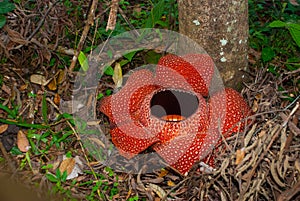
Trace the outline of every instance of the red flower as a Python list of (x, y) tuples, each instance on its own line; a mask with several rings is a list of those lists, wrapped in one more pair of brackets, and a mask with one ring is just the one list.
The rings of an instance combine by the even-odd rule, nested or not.
[[(113, 143), (124, 157), (130, 158), (152, 146), (155, 151), (169, 164), (183, 174), (187, 173), (195, 162), (204, 159), (212, 150), (220, 140), (220, 132), (228, 136), (233, 132), (237, 132), (239, 128), (243, 128), (245, 124), (237, 125), (235, 124), (250, 114), (250, 109), (240, 95), (232, 89), (228, 89), (211, 94), (209, 94), (209, 90), (214, 72), (214, 64), (212, 60), (208, 55), (200, 54), (191, 54), (181, 57), (169, 54), (161, 58), (155, 71), (155, 74), (148, 70), (144, 69), (136, 71), (129, 77), (124, 87), (118, 92), (111, 96), (104, 98), (100, 104), (100, 111), (107, 115), (111, 124), (111, 135)], [(207, 103), (205, 97), (212, 95)]]

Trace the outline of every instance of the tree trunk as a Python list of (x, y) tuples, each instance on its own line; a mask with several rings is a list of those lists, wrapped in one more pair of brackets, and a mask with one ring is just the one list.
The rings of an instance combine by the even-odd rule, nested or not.
[(179, 31), (193, 40), (203, 47), (213, 59), (223, 79), (225, 86), (229, 86), (239, 90), (241, 87), (243, 82), (247, 80), (247, 75), (245, 72), (247, 69), (248, 25), (248, 0), (221, 0), (217, 1), (205, 0), (178, 0), (179, 16)]

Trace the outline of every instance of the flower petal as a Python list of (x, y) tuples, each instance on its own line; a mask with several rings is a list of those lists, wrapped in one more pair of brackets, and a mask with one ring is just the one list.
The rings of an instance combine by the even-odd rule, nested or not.
[(217, 132), (210, 133), (201, 131), (195, 135), (180, 135), (171, 141), (167, 143), (163, 144), (155, 144), (154, 149), (164, 160), (183, 175), (189, 171), (195, 162), (204, 159), (213, 149), (217, 138), (218, 140), (219, 136)]
[(212, 60), (208, 55), (202, 54), (191, 54), (181, 57), (171, 54), (170, 54), (163, 57), (159, 60), (156, 75), (157, 82), (164, 86), (169, 87), (180, 88), (188, 90), (193, 90), (198, 93), (204, 96), (208, 96), (209, 83), (211, 79), (213, 74), (214, 64)]
[[(215, 94), (211, 97), (209, 101), (210, 115), (210, 124), (213, 125), (220, 126), (217, 129), (221, 130), (223, 135), (225, 135), (225, 137), (229, 136), (234, 132), (242, 131), (245, 127), (246, 123), (244, 118), (248, 117), (251, 113), (251, 109), (241, 95), (236, 91), (230, 88), (226, 88), (226, 89)], [(219, 124), (214, 123), (219, 121)], [(237, 123), (241, 123), (240, 125)]]
[(122, 125), (117, 125), (119, 126), (114, 128), (109, 132), (111, 133), (112, 141), (114, 144), (119, 150), (120, 154), (129, 159), (133, 157), (139, 153), (145, 150), (154, 143), (160, 140), (158, 140), (158, 139), (145, 129), (141, 126), (140, 127), (135, 125), (131, 122), (130, 123), (126, 123)]

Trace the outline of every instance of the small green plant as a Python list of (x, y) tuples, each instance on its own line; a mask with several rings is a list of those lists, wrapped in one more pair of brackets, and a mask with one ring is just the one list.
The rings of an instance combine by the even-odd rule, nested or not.
[(66, 195), (70, 193), (70, 190), (64, 188), (63, 185), (66, 181), (68, 174), (67, 176), (67, 171), (64, 171), (62, 174), (58, 168), (57, 167), (55, 175), (48, 173), (45, 175), (48, 180), (54, 183), (55, 183), (55, 187), (52, 188), (51, 191), (52, 194), (59, 193), (57, 192), (62, 193)]
[(5, 14), (7, 14), (9, 12), (13, 11), (15, 9), (15, 5), (9, 1), (7, 0), (2, 0), (4, 1), (0, 1), (0, 28), (2, 28), (6, 23), (6, 19)]
[(263, 62), (268, 62), (272, 60), (277, 56), (280, 56), (284, 58), (288, 58), (299, 57), (299, 45), (300, 41), (299, 36), (300, 32), (299, 27), (300, 29), (300, 17), (297, 13), (297, 9), (293, 4), (276, 1), (271, 2), (262, 0), (257, 1), (249, 0), (249, 19), (250, 47), (258, 51), (262, 51), (262, 58)]

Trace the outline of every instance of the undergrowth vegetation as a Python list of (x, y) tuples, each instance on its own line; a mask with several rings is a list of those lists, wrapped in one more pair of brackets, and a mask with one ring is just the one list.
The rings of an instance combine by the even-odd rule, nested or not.
[[(2, 142), (9, 153), (16, 157), (17, 170), (27, 170), (28, 175), (42, 173), (38, 177), (42, 179), (46, 178), (52, 185), (47, 194), (61, 193), (65, 200), (76, 200), (73, 194), (78, 194), (78, 199), (94, 200), (103, 199), (113, 200), (118, 195), (120, 182), (124, 181), (128, 175), (119, 174), (107, 167), (101, 167), (96, 163), (90, 164), (85, 161), (93, 160), (89, 154), (85, 153), (84, 149), (74, 128), (74, 120), (71, 114), (67, 112), (54, 112), (55, 98), (48, 98), (56, 93), (57, 89), (45, 92), (46, 85), (40, 84), (40, 90), (25, 79), (16, 94), (9, 94), (14, 98), (0, 97), (0, 119), (1, 125), (8, 125), (8, 130), (3, 131)], [(253, 69), (267, 68), (268, 72), (277, 77), (284, 73), (299, 71), (300, 65), (300, 7), (280, 1), (249, 0), (249, 39), (250, 53), (255, 56), (249, 67)], [(94, 24), (91, 28), (82, 52), (87, 54), (99, 44), (111, 37), (130, 30), (141, 28), (160, 28), (178, 31), (178, 14), (176, 0), (158, 0), (146, 1), (119, 0), (120, 11), (117, 16), (117, 23), (114, 32), (106, 31), (109, 9), (109, 1), (100, 0), (97, 9), (98, 15)], [(60, 27), (62, 38), (57, 38), (57, 43), (69, 48), (76, 49), (84, 23), (87, 17), (89, 5), (88, 1), (80, 1), (64, 0), (60, 2), (65, 6), (59, 12), (64, 12), (72, 20), (60, 22), (65, 23), (64, 27)], [(11, 91), (5, 88), (10, 81), (29, 78), (30, 70), (41, 72), (56, 69), (62, 70), (68, 68), (73, 56), (57, 53), (50, 60), (44, 59), (39, 69), (35, 68), (26, 71), (13, 69), (13, 73), (16, 79), (6, 80), (4, 73), (0, 73), (0, 88)], [(23, 9), (27, 13), (36, 12), (38, 1), (14, 1), (14, 4), (5, 0), (0, 3), (0, 29), (7, 23), (7, 14), (15, 9), (15, 5)], [(57, 158), (64, 156), (63, 160), (70, 159), (71, 163), (80, 165), (80, 161), (85, 164), (84, 176), (67, 179), (68, 168), (58, 168)], [(286, 100), (290, 103), (296, 100), (299, 96), (300, 80), (295, 78), (282, 81), (278, 90), (285, 91), (287, 86), (297, 86), (297, 90), (284, 93), (281, 100)], [(16, 140), (16, 136), (4, 137), (26, 129), (30, 149), (25, 154), (16, 143), (8, 143)], [(44, 50), (37, 48), (31, 56), (32, 61), (24, 61), (28, 68), (33, 63), (40, 57), (39, 53)], [(0, 65), (10, 65), (9, 62), (13, 63), (7, 55), (3, 54), (0, 58)], [(144, 198), (140, 199), (138, 195), (130, 196), (132, 189), (128, 189), (128, 200), (147, 200)], [(130, 63), (139, 52), (125, 58), (123, 65)], [(0, 165), (7, 168), (6, 160), (10, 159), (0, 155)], [(59, 78), (60, 73), (54, 75), (55, 84), (66, 84)], [(110, 66), (106, 71), (106, 75), (113, 76), (113, 70)], [(99, 94), (98, 99), (113, 92), (107, 89), (106, 94)], [(56, 38), (54, 36), (47, 41), (53, 45)], [(85, 131), (89, 125), (83, 124), (81, 129)], [(91, 166), (95, 169), (104, 169), (101, 173), (94, 171)], [(34, 178), (33, 185), (40, 185)], [(75, 162), (75, 156), (83, 157)], [(28, 101), (21, 104), (20, 98)], [(30, 116), (25, 116), (25, 111), (29, 111)], [(36, 25), (41, 19), (36, 17)], [(72, 93), (63, 92), (66, 96)], [(17, 129), (10, 126), (17, 125)], [(22, 178), (29, 177), (23, 174)], [(77, 65), (77, 70), (82, 66)], [(18, 49), (13, 50), (18, 53)], [(20, 72), (24, 74), (20, 77)], [(128, 183), (123, 185), (128, 187)]]

